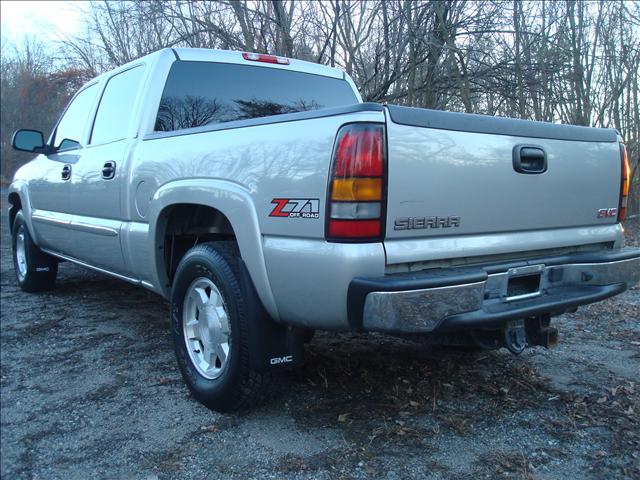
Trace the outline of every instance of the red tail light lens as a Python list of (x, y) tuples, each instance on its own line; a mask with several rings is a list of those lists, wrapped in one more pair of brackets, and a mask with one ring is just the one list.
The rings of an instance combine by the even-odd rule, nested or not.
[(336, 238), (347, 238), (351, 239), (355, 238), (359, 239), (363, 237), (379, 237), (381, 233), (381, 223), (379, 219), (375, 220), (343, 220), (331, 219), (329, 223), (329, 236)]
[(336, 153), (334, 171), (334, 176), (345, 177), (382, 177), (383, 171), (383, 139), (380, 131), (374, 130), (361, 130), (353, 129), (345, 132), (340, 138)]
[(376, 242), (382, 240), (383, 235), (386, 188), (386, 168), (384, 130), (380, 124), (353, 124), (344, 127), (339, 131), (331, 167), (328, 203), (326, 236), (328, 241), (341, 242)]
[(621, 176), (620, 199), (618, 211), (618, 222), (624, 221), (626, 214), (627, 205), (631, 179), (630, 178), (630, 169), (626, 147), (624, 144), (620, 143), (621, 169)]

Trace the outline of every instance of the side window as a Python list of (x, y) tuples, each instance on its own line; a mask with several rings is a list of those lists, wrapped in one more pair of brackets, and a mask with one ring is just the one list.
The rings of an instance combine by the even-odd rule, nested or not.
[(106, 86), (99, 105), (91, 136), (90, 144), (100, 144), (120, 140), (126, 138), (131, 120), (133, 106), (135, 102), (144, 71), (144, 66), (140, 65), (111, 77)]
[(97, 83), (86, 88), (77, 94), (67, 108), (57, 126), (53, 144), (60, 151), (74, 149), (79, 147), (85, 127), (87, 123), (92, 105), (98, 90)]

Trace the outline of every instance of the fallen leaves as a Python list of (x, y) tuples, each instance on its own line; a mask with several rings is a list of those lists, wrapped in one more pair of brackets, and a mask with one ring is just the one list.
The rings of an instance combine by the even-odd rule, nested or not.
[[(422, 448), (454, 434), (471, 441), (492, 430), (496, 422), (509, 422), (516, 418), (523, 418), (527, 426), (554, 445), (559, 445), (556, 458), (560, 459), (567, 455), (566, 444), (589, 444), (590, 448), (582, 455), (587, 462), (594, 461), (589, 451), (606, 450), (607, 456), (598, 456), (596, 461), (605, 463), (617, 455), (617, 465), (626, 460), (638, 444), (639, 432), (637, 414), (640, 410), (637, 384), (603, 369), (597, 360), (580, 365), (574, 357), (553, 360), (564, 375), (574, 377), (567, 388), (550, 381), (537, 362), (493, 352), (477, 357), (460, 357), (437, 351), (431, 356), (414, 347), (399, 345), (383, 349), (384, 357), (391, 359), (381, 367), (379, 354), (371, 354), (376, 337), (356, 344), (359, 353), (353, 353), (353, 344), (349, 345), (350, 355), (336, 346), (337, 340), (327, 348), (319, 341), (314, 344), (315, 353), (299, 383), (313, 393), (300, 410), (306, 413), (303, 421), (323, 426), (334, 424), (351, 446), (360, 444), (369, 453), (378, 448)], [(551, 461), (538, 450), (538, 457), (527, 451), (528, 457), (508, 454), (501, 469), (523, 478), (534, 475), (537, 467)], [(535, 351), (530, 355), (545, 363), (548, 359)], [(603, 444), (600, 435), (612, 438), (611, 444)], [(572, 343), (582, 340), (577, 329)]]

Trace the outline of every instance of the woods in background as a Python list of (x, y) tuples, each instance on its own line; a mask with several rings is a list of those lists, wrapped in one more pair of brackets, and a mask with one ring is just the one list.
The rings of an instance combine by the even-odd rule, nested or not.
[[(640, 109), (638, 86), (640, 74), (640, 2), (610, 1), (535, 1), (461, 0), (427, 1), (389, 0), (367, 1), (328, 0), (313, 2), (295, 0), (194, 2), (180, 1), (96, 1), (87, 6), (83, 34), (61, 41), (59, 52), (47, 52), (33, 43), (12, 56), (2, 51), (2, 146), (3, 174), (8, 178), (23, 159), (9, 152), (10, 135), (15, 128), (28, 126), (49, 131), (68, 96), (88, 78), (161, 48), (179, 46), (227, 49), (276, 54), (341, 67), (353, 77), (365, 101), (383, 102), (431, 108), (619, 129), (628, 147), (637, 179)], [(637, 210), (639, 187), (635, 187), (631, 208)]]

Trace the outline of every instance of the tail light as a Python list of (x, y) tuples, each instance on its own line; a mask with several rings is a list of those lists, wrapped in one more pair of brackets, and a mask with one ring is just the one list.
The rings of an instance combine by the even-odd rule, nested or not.
[(621, 222), (625, 219), (631, 179), (630, 178), (630, 169), (626, 147), (624, 144), (620, 143), (621, 171), (621, 178), (620, 199), (618, 211), (618, 222)]
[(384, 219), (386, 196), (386, 168), (384, 130), (381, 125), (371, 124), (352, 124), (344, 127), (339, 131), (332, 161), (327, 208), (327, 216), (326, 237), (328, 241), (341, 242), (372, 242), (381, 241), (383, 237)]

